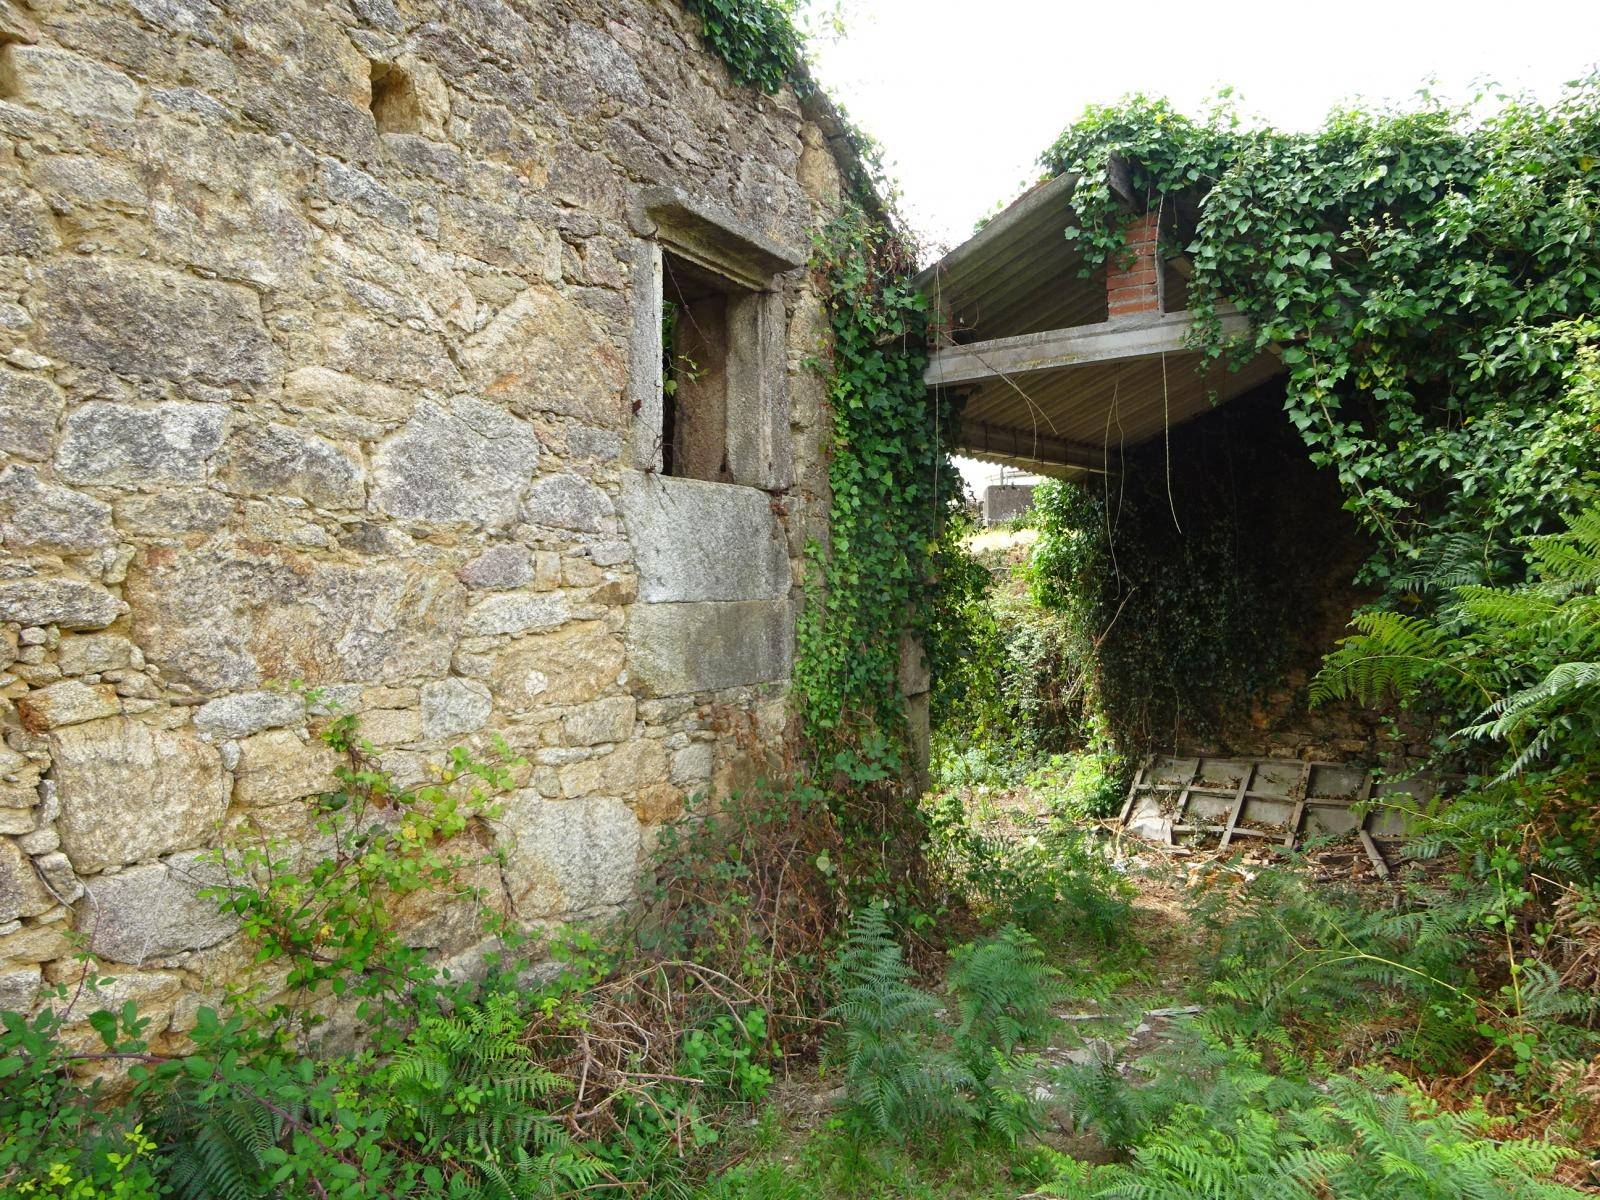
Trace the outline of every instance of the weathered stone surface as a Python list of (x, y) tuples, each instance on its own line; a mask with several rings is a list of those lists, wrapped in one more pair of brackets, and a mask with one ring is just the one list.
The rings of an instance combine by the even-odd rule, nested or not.
[[(744, 260), (740, 236), (794, 243), (832, 208), (810, 202), (796, 173), (826, 174), (831, 150), (789, 94), (768, 98), (731, 80), (671, 4), (530, 6), (471, 0), (442, 14), (380, 0), (227, 8), (212, 0), (133, 0), (115, 12), (70, 3), (0, 0), (0, 46), (44, 42), (34, 56), (6, 49), (0, 115), (0, 652), (16, 747), (0, 753), (0, 836), (26, 855), (51, 908), (0, 924), (0, 987), (77, 980), (67, 936), (109, 911), (97, 950), (121, 960), (181, 954), (183, 971), (119, 966), (108, 995), (189, 1030), (197, 1007), (250, 977), (249, 949), (176, 885), (174, 866), (254, 823), (308, 864), (329, 852), (307, 797), (333, 786), (340, 757), (304, 732), (307, 715), (278, 685), (304, 679), (354, 714), (399, 781), (420, 784), (452, 740), (481, 747), (497, 729), (526, 755), (511, 875), (524, 918), (596, 915), (628, 899), (641, 829), (676, 815), (699, 747), (727, 788), (742, 738), (779, 742), (786, 712), (780, 686), (639, 703), (625, 656), (626, 615), (640, 595), (638, 542), (617, 510), (625, 445), (660, 442), (660, 290), (630, 265), (659, 256), (659, 238), (697, 261), (693, 228), (631, 229), (627, 201), (656, 178), (733, 215), (717, 251)], [(794, 367), (827, 332), (815, 281), (799, 271), (746, 281), (760, 297), (731, 303), (725, 460), (728, 477), (779, 493), (773, 457), (793, 446), (803, 481), (770, 510), (795, 554), (826, 504), (824, 387)], [(397, 907), (397, 930), (409, 943), (471, 956), (485, 944), (473, 909), (424, 891)], [(709, 563), (676, 564), (705, 598), (747, 594), (723, 581), (753, 553), (736, 524)], [(760, 597), (788, 598), (787, 567), (773, 567)]]
[(622, 639), (599, 621), (572, 622), (555, 632), (526, 636), (495, 655), (488, 681), (502, 710), (510, 713), (523, 712), (546, 704), (574, 704), (588, 701), (613, 688), (625, 662)]
[(415, 743), (422, 738), (421, 714), (414, 709), (368, 709), (360, 715), (360, 733), (363, 738), (380, 747)]
[(614, 509), (610, 498), (596, 486), (579, 476), (571, 474), (558, 474), (540, 478), (530, 487), (523, 506), (524, 519), (532, 523), (575, 531), (596, 533), (605, 531), (610, 524)]
[(622, 514), (638, 560), (640, 599), (650, 602), (781, 599), (788, 595), (792, 580), (784, 530), (772, 511), (770, 495), (757, 489), (628, 471), (623, 478)]
[(431, 740), (477, 731), (486, 724), (493, 710), (493, 699), (488, 687), (479, 681), (454, 677), (424, 685), (421, 692), (422, 737)]
[(201, 845), (214, 835), (228, 803), (227, 781), (217, 752), (189, 734), (151, 728), (121, 716), (72, 726), (52, 733), (51, 747), (61, 811), (58, 825), (63, 851), (80, 874)]
[(626, 375), (625, 360), (585, 309), (561, 293), (541, 286), (525, 289), (467, 344), (461, 359), (470, 384), (484, 397), (509, 405), (514, 412), (550, 412), (578, 418), (591, 425), (616, 429), (622, 420), (621, 397)]
[(223, 535), (191, 550), (150, 547), (134, 560), (126, 583), (136, 637), (148, 659), (190, 685), (213, 691), (250, 689), (272, 680), (326, 683), (355, 679), (381, 683), (446, 674), (464, 606), (464, 590), (450, 573), (413, 562), (372, 560), (336, 561), (257, 541), (237, 541)]
[(685, 788), (702, 789), (709, 784), (714, 767), (715, 753), (712, 743), (696, 742), (675, 752), (672, 757), (669, 777), (672, 783)]
[(404, 428), (380, 448), (373, 461), (374, 507), (393, 516), (492, 527), (504, 526), (516, 520), (519, 502), (538, 464), (540, 444), (528, 425), (493, 406), (466, 396), (457, 396), (444, 408), (426, 400), (419, 404)]
[(407, 392), (321, 367), (302, 367), (290, 372), (284, 382), (284, 401), (291, 406), (325, 410), (387, 423), (399, 423), (409, 415), (413, 404)]
[(505, 876), (517, 914), (525, 919), (557, 916), (625, 902), (631, 896), (641, 841), (638, 819), (621, 801), (613, 799), (547, 800), (528, 790), (507, 796), (502, 809), (500, 839), (506, 854)]
[(386, 133), (419, 133), (432, 138), (442, 138), (450, 110), (448, 89), (440, 73), (431, 66), (412, 55), (402, 55), (392, 65), (374, 66), (374, 95), (372, 108), (379, 131)]
[(55, 212), (65, 213), (80, 209), (110, 208), (123, 211), (141, 211), (147, 200), (145, 189), (133, 173), (122, 165), (85, 154), (53, 154), (42, 159), (32, 168), (31, 181)]
[(54, 907), (56, 902), (35, 873), (31, 861), (10, 838), (0, 838), (0, 923), (36, 915)]
[(281, 370), (281, 355), (262, 324), (259, 302), (252, 292), (242, 287), (201, 280), (172, 271), (127, 263), (68, 259), (43, 269), (38, 318), (43, 350), (83, 366), (100, 367), (127, 376), (261, 388), (277, 379)]
[(69, 956), (74, 948), (69, 935), (70, 927), (66, 922), (57, 922), (25, 926), (16, 932), (0, 938), (0, 961), (38, 963)]
[(359, 509), (365, 507), (365, 470), (359, 461), (322, 438), (308, 435), (282, 424), (240, 427), (231, 434), (218, 457), (216, 479), (227, 490), (246, 496), (296, 496), (317, 507), (331, 509)]
[(789, 602), (751, 601), (668, 604), (636, 604), (631, 607), (627, 631), (628, 666), (642, 694), (658, 696), (692, 693), (788, 678), (792, 659), (794, 624)]
[(0, 43), (16, 42), (30, 45), (38, 41), (39, 30), (36, 22), (21, 10), (16, 0), (0, 0)]
[(95, 876), (86, 882), (86, 896), (78, 903), (79, 926), (91, 932), (90, 952), (112, 962), (135, 964), (217, 944), (238, 931), (237, 917), (219, 912), (217, 900), (199, 897), (199, 890), (226, 885), (228, 876), (219, 863), (202, 861), (203, 851), (175, 854), (157, 863), (131, 867), (116, 874)]
[(17, 700), (17, 709), (24, 728), (35, 733), (119, 714), (122, 705), (113, 688), (107, 685), (87, 685), (76, 680), (65, 680), (34, 690)]
[(116, 543), (111, 506), (65, 487), (41, 481), (35, 468), (13, 465), (0, 470), (0, 542), (11, 552), (35, 550), (65, 554), (85, 554)]
[(90, 634), (63, 637), (58, 652), (58, 663), (64, 675), (70, 676), (124, 669), (133, 664), (135, 647), (127, 638), (113, 634)]
[(334, 318), (324, 324), (321, 334), (327, 365), (339, 371), (407, 388), (457, 389), (462, 381), (443, 344), (436, 335), (363, 317), (345, 315)]
[(42, 979), (40, 969), (36, 966), (22, 966), (0, 971), (0, 1011), (29, 1012), (41, 989)]
[(27, 257), (39, 257), (57, 248), (59, 242), (49, 210), (42, 198), (35, 193), (18, 188), (0, 188), (0, 210), (7, 214), (7, 221), (0, 224), (0, 255), (13, 255)]
[(73, 410), (68, 417), (56, 464), (61, 477), (71, 482), (91, 484), (139, 484), (197, 482), (205, 480), (208, 461), (220, 445), (229, 413), (221, 407), (200, 404), (164, 403), (148, 408), (94, 400)]
[(128, 610), (128, 606), (103, 588), (80, 580), (49, 577), (0, 584), (0, 621), (14, 621), (24, 626), (59, 626), (65, 630), (103, 629)]
[(290, 730), (272, 730), (246, 738), (239, 743), (239, 759), (235, 769), (233, 796), (236, 803), (252, 807), (270, 806), (336, 790), (339, 784), (334, 772), (346, 762), (337, 751), (317, 740), (305, 740)]
[(55, 48), (32, 45), (0, 45), (0, 93), (20, 103), (82, 117), (131, 121), (142, 95), (137, 83), (121, 72), (86, 57)]
[(486, 596), (468, 611), (463, 629), (468, 636), (516, 635), (557, 628), (569, 619), (570, 613), (565, 597), (558, 593), (522, 593), (506, 592)]
[(515, 543), (496, 546), (468, 562), (459, 573), (459, 577), (468, 588), (490, 590), (508, 590), (524, 586), (535, 581), (534, 554), (524, 546)]
[(55, 899), (64, 904), (74, 903), (83, 893), (83, 886), (66, 855), (58, 850), (34, 857), (34, 866)]
[(624, 797), (625, 802), (644, 825), (656, 825), (675, 820), (683, 814), (686, 795), (679, 787), (668, 782), (660, 782), (643, 788)]
[(563, 710), (561, 714), (562, 741), (567, 745), (582, 746), (625, 741), (632, 737), (638, 707), (632, 696), (615, 696)]
[(27, 808), (0, 807), (0, 836), (8, 836), (23, 837), (34, 831), (35, 821), (34, 813)]
[(301, 724), (305, 719), (305, 702), (301, 696), (281, 691), (254, 691), (215, 699), (201, 706), (195, 714), (195, 728), (203, 734), (217, 740), (244, 738), (267, 729)]
[(665, 751), (659, 742), (647, 739), (630, 742), (601, 757), (567, 765), (559, 769), (563, 795), (570, 797), (601, 795), (628, 798), (668, 779), (668, 761)]
[(47, 380), (37, 375), (0, 367), (0, 452), (31, 461), (43, 461), (53, 452), (56, 426), (65, 406), (64, 398)]

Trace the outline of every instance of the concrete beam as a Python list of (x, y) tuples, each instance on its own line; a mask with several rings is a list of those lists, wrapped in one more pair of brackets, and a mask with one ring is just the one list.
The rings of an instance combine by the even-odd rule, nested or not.
[[(1196, 325), (1192, 314), (1184, 311), (1147, 318), (1127, 318), (1096, 324), (947, 347), (934, 352), (925, 373), (925, 382), (931, 387), (978, 383), (1027, 373), (1109, 361), (1140, 359), (1189, 350), (1188, 340)], [(1248, 333), (1250, 326), (1243, 314), (1227, 313), (1221, 317), (1223, 334), (1233, 336)]]

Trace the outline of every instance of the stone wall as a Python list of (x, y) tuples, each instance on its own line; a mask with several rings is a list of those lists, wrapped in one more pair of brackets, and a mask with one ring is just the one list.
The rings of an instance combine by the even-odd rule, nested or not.
[[(419, 781), (447, 747), (502, 735), (527, 761), (494, 832), (506, 854), (494, 899), (526, 924), (596, 917), (626, 902), (653, 827), (679, 813), (687, 793), (729, 786), (783, 746), (800, 548), (826, 521), (821, 380), (805, 368), (827, 325), (801, 260), (811, 226), (838, 206), (839, 176), (821, 112), (733, 84), (674, 0), (288, 0), (272, 5), (182, 0), (0, 0), (0, 723), (0, 1008), (29, 1008), (50, 984), (77, 977), (68, 931), (87, 937), (116, 1002), (134, 998), (174, 1038), (248, 957), (232, 924), (193, 893), (215, 877), (199, 856), (248, 818), (294, 838), (306, 834), (308, 797), (330, 786), (335, 757), (311, 735), (320, 714), (282, 685), (301, 680), (352, 711), (399, 779)], [(669, 236), (764, 278), (748, 387), (728, 403), (734, 484), (653, 475), (650, 391), (660, 386), (660, 321), (649, 265)], [(412, 907), (409, 937), (462, 967), (483, 952), (478, 922), (435, 903)]]

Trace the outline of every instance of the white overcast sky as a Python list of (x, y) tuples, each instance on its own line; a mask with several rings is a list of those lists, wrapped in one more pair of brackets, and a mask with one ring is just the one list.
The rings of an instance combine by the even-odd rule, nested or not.
[(1166, 96), (1186, 111), (1198, 113), (1221, 86), (1232, 86), (1244, 110), (1291, 129), (1315, 127), (1333, 103), (1351, 99), (1405, 99), (1431, 77), (1445, 94), (1466, 95), (1484, 79), (1548, 96), (1600, 61), (1600, 0), (1209, 0), (1097, 0), (808, 0), (813, 10), (842, 8), (845, 34), (812, 40), (817, 75), (865, 129), (881, 142), (903, 191), (903, 212), (929, 246), (949, 248), (970, 236), (975, 222), (1037, 177), (1036, 158), (1062, 128), (1092, 103), (1109, 103), (1134, 90)]
[(1313, 128), (1333, 104), (1350, 98), (1405, 99), (1432, 76), (1447, 94), (1466, 94), (1482, 78), (1547, 94), (1600, 62), (1600, 0), (1220, 0), (1099, 0), (1095, 3), (1025, 0), (808, 0), (812, 14), (842, 8), (846, 35), (812, 40), (818, 74), (862, 126), (884, 145), (904, 192), (906, 214), (925, 238), (955, 244), (969, 236), (976, 221), (1036, 176), (1035, 158), (1090, 103), (1111, 103), (1132, 90), (1167, 96), (1188, 112), (1198, 112), (1219, 87), (1232, 86), (1246, 110), (1287, 128)]

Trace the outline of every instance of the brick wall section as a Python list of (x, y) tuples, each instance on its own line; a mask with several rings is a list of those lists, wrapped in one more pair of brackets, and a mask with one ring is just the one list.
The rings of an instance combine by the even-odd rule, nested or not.
[(1112, 319), (1160, 314), (1163, 309), (1161, 290), (1161, 266), (1158, 255), (1159, 231), (1159, 218), (1157, 213), (1146, 213), (1133, 219), (1126, 232), (1128, 248), (1133, 258), (1124, 269), (1118, 261), (1107, 265), (1107, 286), (1108, 316)]

